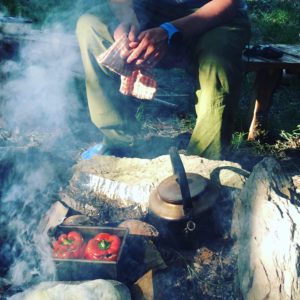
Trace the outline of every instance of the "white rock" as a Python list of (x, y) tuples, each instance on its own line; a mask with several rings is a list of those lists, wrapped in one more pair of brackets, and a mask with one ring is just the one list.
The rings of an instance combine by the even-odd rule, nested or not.
[(118, 282), (99, 279), (97, 280), (84, 282), (79, 284), (73, 283), (68, 284), (66, 283), (53, 282), (41, 283), (35, 287), (27, 291), (12, 296), (9, 300), (130, 300), (131, 298), (130, 293), (127, 287), (122, 284)]

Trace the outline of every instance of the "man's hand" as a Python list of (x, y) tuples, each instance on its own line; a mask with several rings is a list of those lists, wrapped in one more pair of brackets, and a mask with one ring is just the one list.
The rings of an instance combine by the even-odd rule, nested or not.
[(167, 32), (163, 29), (159, 27), (157, 27), (150, 29), (146, 30), (140, 33), (138, 37), (138, 44), (134, 43), (130, 43), (129, 46), (132, 48), (136, 48), (132, 52), (127, 59), (127, 63), (135, 62), (136, 65), (145, 65), (148, 67), (152, 67), (157, 64), (167, 51), (168, 43), (167, 45), (168, 36)]
[(140, 25), (133, 7), (133, 0), (109, 0), (110, 5), (113, 12), (116, 18), (120, 23), (120, 24), (115, 30), (113, 35), (115, 41), (119, 40), (124, 34), (128, 35), (129, 41), (134, 42), (140, 30)]
[(124, 35), (128, 36), (128, 38), (130, 42), (134, 42), (136, 41), (139, 30), (139, 26), (137, 25), (121, 23), (115, 30), (113, 36), (114, 36), (114, 40), (117, 41)]
[(114, 40), (117, 41), (121, 40), (124, 36), (128, 37), (129, 43), (127, 42), (123, 43), (123, 45), (121, 53), (120, 53), (122, 58), (127, 59), (128, 57), (133, 51), (132, 47), (136, 47), (138, 45), (137, 38), (138, 30), (138, 26), (129, 24), (121, 23), (115, 30), (113, 36), (114, 36)]

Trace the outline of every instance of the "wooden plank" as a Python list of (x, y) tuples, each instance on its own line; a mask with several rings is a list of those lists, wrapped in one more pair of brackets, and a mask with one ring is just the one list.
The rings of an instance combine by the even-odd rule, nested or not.
[(54, 228), (59, 225), (63, 222), (67, 214), (69, 209), (65, 206), (59, 201), (56, 201), (49, 209), (45, 216), (42, 220), (40, 225), (39, 232), (44, 235), (47, 235), (47, 233), (50, 228)]
[(260, 61), (254, 62), (256, 61), (249, 61), (251, 62), (246, 61), (245, 64), (245, 71), (248, 72), (255, 72), (264, 69), (269, 70), (267, 69), (287, 70), (297, 72), (297, 73), (300, 72), (300, 63), (288, 63), (290, 64), (284, 63), (280, 63), (274, 64), (266, 62)]
[(243, 58), (247, 71), (256, 71), (260, 69), (266, 68), (267, 69), (271, 68), (278, 69), (287, 69), (296, 71), (300, 71), (300, 44), (293, 45), (279, 44), (271, 44), (269, 45), (262, 45), (262, 47), (267, 46), (271, 46), (280, 50), (284, 52), (283, 56), (278, 59), (269, 59), (262, 57), (249, 57), (244, 55)]

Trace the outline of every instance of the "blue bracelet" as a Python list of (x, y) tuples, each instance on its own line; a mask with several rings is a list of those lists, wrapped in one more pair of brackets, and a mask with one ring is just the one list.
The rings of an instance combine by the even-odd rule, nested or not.
[(166, 31), (167, 31), (168, 37), (168, 43), (170, 46), (171, 42), (171, 39), (174, 34), (178, 32), (180, 32), (172, 23), (166, 22), (162, 24), (158, 27), (160, 27)]

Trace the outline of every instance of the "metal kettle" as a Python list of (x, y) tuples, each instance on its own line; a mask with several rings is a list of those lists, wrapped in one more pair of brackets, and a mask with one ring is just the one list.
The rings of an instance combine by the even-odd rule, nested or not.
[(180, 244), (189, 245), (192, 240), (193, 244), (200, 236), (203, 229), (210, 227), (209, 220), (211, 216), (211, 209), (219, 195), (219, 191), (209, 180), (198, 174), (192, 173), (186, 173), (182, 162), (176, 147), (172, 147), (169, 152), (173, 170), (173, 175), (163, 180), (151, 194), (149, 201), (149, 208), (150, 218), (158, 228), (169, 241), (173, 240), (173, 244)]

